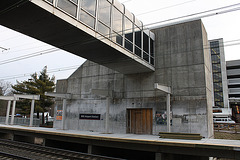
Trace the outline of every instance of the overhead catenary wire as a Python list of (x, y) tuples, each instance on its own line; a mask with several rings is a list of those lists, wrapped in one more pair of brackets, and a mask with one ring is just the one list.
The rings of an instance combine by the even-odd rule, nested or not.
[[(227, 13), (236, 11), (240, 10), (240, 3), (239, 3), (237, 4), (236, 4), (224, 7), (219, 8), (206, 11), (187, 15), (174, 18), (169, 19), (156, 22), (155, 22), (145, 25), (145, 27), (147, 26), (151, 26), (159, 24), (164, 23), (171, 21), (182, 19), (190, 17), (193, 17), (185, 20), (186, 21), (178, 21), (175, 23), (179, 23), (192, 20), (193, 19), (199, 19), (208, 17), (213, 16), (214, 16)], [(229, 8), (231, 9), (226, 10), (217, 12), (213, 12), (214, 11), (217, 11), (223, 9), (227, 9), (225, 8)], [(194, 17), (192, 16), (195, 16), (200, 15), (205, 13), (209, 13), (210, 14), (208, 14), (196, 17)], [(230, 8), (234, 6), (239, 6), (235, 8)], [(212, 12), (214, 13), (210, 13), (208, 12)], [(167, 25), (169, 24), (164, 24)]]
[(58, 51), (61, 49), (55, 48), (49, 48), (51, 49), (47, 49), (43, 51), (39, 51), (34, 53), (28, 54), (13, 58), (1, 61), (0, 60), (0, 65), (1, 65), (14, 62), (21, 60), (30, 58), (46, 54), (56, 52), (54, 51)]
[(133, 0), (127, 0), (120, 3), (127, 3)]
[(9, 48), (5, 48), (0, 46), (0, 50), (1, 48), (2, 52), (8, 50), (9, 50)]
[[(82, 65), (73, 65), (75, 66), (70, 66), (59, 68), (51, 69), (46, 72), (48, 73), (53, 73), (65, 71), (70, 70), (76, 69), (80, 67)], [(25, 77), (31, 76), (30, 75), (34, 73), (22, 73), (24, 74), (13, 75), (0, 77), (0, 81), (3, 80), (15, 79)], [(183, 53), (197, 51), (202, 50), (209, 49), (211, 48), (207, 45), (205, 45), (204, 48), (198, 49), (187, 51), (178, 52), (174, 52), (175, 54), (179, 53)], [(240, 42), (237, 43), (224, 45), (220, 45), (219, 47), (225, 47), (235, 45), (240, 45)], [(240, 41), (240, 39), (236, 40), (234, 40), (223, 42), (226, 43)], [(111, 75), (109, 74), (105, 74), (102, 76)], [(100, 75), (95, 75), (97, 76), (92, 76), (95, 77)]]
[[(55, 52), (61, 50), (61, 49), (53, 47), (53, 48), (48, 49), (41, 51), (36, 52), (13, 58), (1, 61), (0, 60), (0, 65), (2, 65), (14, 62), (21, 60), (22, 60), (34, 57), (43, 55)], [(90, 41), (87, 41), (81, 44), (78, 43), (78, 45), (83, 45), (91, 43), (93, 43), (91, 42), (96, 40), (92, 38), (90, 39), (88, 40)], [(233, 43), (235, 44), (231, 44), (223, 45), (226, 47), (228, 46), (239, 45), (240, 43)], [(225, 43), (240, 41), (240, 39), (236, 40), (226, 41)], [(204, 46), (203, 45), (204, 49), (209, 49), (209, 46)], [(102, 62), (100, 63), (104, 65), (105, 62)], [(68, 45), (72, 45), (75, 43), (72, 43)], [(135, 58), (141, 58), (136, 56)], [(64, 45), (67, 46), (67, 45), (68, 44)], [(106, 63), (108, 63), (107, 61)]]
[[(52, 69), (47, 70), (48, 75), (50, 73), (62, 72), (64, 71), (73, 70), (79, 68), (80, 65), (73, 65), (75, 66), (70, 66), (58, 68)], [(15, 79), (24, 77), (28, 77), (37, 72), (33, 72), (35, 73), (26, 73), (14, 75), (0, 77), (0, 81), (12, 79)], [(39, 72), (41, 72), (40, 70)]]
[(155, 12), (166, 9), (171, 8), (182, 5), (196, 1), (198, 0), (190, 0), (192, 1), (188, 1), (181, 3), (180, 3), (173, 5), (165, 7), (164, 7), (157, 9), (145, 12), (138, 14), (135, 15), (137, 16), (146, 15), (147, 14)]

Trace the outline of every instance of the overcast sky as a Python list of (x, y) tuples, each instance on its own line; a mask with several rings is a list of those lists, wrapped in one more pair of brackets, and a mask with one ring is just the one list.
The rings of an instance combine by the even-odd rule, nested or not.
[[(10, 59), (32, 53), (36, 54), (40, 51), (52, 51), (53, 47), (43, 43), (1, 26), (0, 27), (0, 46), (9, 50), (0, 49), (0, 80), (3, 79), (12, 83), (12, 84), (16, 83), (16, 80), (23, 81), (29, 78), (28, 74), (41, 71), (44, 66), (47, 66), (51, 76), (55, 75), (56, 79), (65, 79), (69, 77), (85, 60), (82, 58), (61, 50), (54, 49), (54, 52), (49, 53), (22, 60), (15, 61), (11, 63), (3, 64)], [(138, 19), (142, 21), (144, 25), (158, 22), (162, 22), (155, 25), (164, 25), (168, 23), (180, 22), (186, 19), (176, 17), (180, 17), (214, 9), (240, 3), (239, 0), (162, 0), (119, 0), (123, 2), (127, 9), (136, 15)], [(202, 18), (203, 23), (207, 31), (209, 40), (214, 39), (223, 38), (225, 45), (225, 54), (226, 60), (231, 60), (240, 59), (240, 10), (239, 10), (233, 12)], [(187, 19), (211, 14), (216, 12), (207, 12), (200, 15), (189, 17)], [(164, 24), (163, 21), (167, 20), (177, 18), (173, 21), (166, 21)], [(238, 7), (238, 10), (240, 6), (240, 5), (233, 7), (231, 9)], [(18, 77), (20, 78), (13, 78)]]

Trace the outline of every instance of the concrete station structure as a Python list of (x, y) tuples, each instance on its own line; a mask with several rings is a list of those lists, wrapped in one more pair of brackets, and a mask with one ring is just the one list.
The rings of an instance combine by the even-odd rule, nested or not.
[[(48, 143), (53, 145), (56, 140), (61, 141), (65, 130), (74, 130), (88, 133), (109, 133), (125, 135), (140, 134), (155, 136), (160, 132), (200, 133), (204, 138), (213, 138), (213, 116), (212, 111), (213, 101), (213, 86), (211, 54), (206, 30), (200, 19), (167, 26), (155, 27), (150, 30), (146, 29), (142, 23), (121, 4), (116, 0), (32, 0), (14, 1), (4, 0), (0, 2), (0, 9), (9, 8), (0, 15), (0, 24), (85, 58), (89, 59), (81, 66), (67, 79), (57, 81), (56, 93), (47, 93), (47, 95), (56, 97), (54, 129), (64, 129), (55, 134)], [(161, 153), (193, 155), (189, 150), (180, 144), (188, 142), (180, 142), (178, 147), (173, 148), (175, 152), (169, 152), (171, 148), (158, 146), (151, 151), (153, 159), (161, 159)], [(95, 146), (96, 152), (105, 152), (100, 139), (92, 141), (92, 137), (83, 136), (80, 143), (87, 144), (84, 148), (90, 152)], [(130, 150), (137, 150), (131, 142), (126, 143), (125, 138), (115, 145), (116, 139), (107, 138), (107, 149), (113, 148), (122, 149), (126, 147)], [(45, 138), (47, 131), (37, 133), (33, 131), (20, 131), (20, 137), (27, 132), (36, 136)], [(198, 150), (194, 148), (194, 156), (201, 158), (218, 155), (213, 154), (216, 148), (201, 157)], [(239, 153), (239, 144), (231, 148), (234, 152), (234, 156), (222, 156), (236, 158)], [(146, 145), (141, 143), (144, 149), (156, 144), (147, 140)], [(76, 134), (66, 140), (73, 143), (76, 139)], [(4, 133), (14, 129), (8, 129), (1, 127)], [(107, 8), (109, 12), (101, 12), (103, 8)], [(193, 146), (200, 145), (193, 142)], [(173, 146), (179, 144), (173, 143)], [(109, 136), (112, 134), (104, 134)]]
[[(157, 133), (167, 131), (165, 115), (167, 109), (166, 104), (166, 94), (153, 88), (155, 83), (170, 87), (172, 91), (171, 98), (171, 107), (172, 115), (171, 126), (172, 132), (199, 133), (204, 137), (209, 138), (213, 136), (212, 107), (213, 100), (212, 95), (211, 58), (207, 48), (208, 44), (207, 34), (201, 20), (194, 21), (160, 28), (156, 28), (151, 30), (155, 35), (155, 45), (154, 49), (155, 57), (155, 72), (128, 74), (123, 74), (110, 69), (90, 61), (87, 61), (66, 80), (59, 80), (57, 83), (57, 93), (68, 93), (73, 95), (72, 99), (67, 101), (67, 109), (65, 123), (65, 129), (71, 129), (104, 132), (105, 130), (106, 109), (107, 101), (102, 97), (91, 93), (91, 90), (96, 89), (107, 90), (111, 93), (109, 115), (110, 113), (109, 132), (113, 133), (159, 134)], [(95, 120), (81, 118), (80, 115), (97, 115), (100, 117)], [(54, 123), (54, 127), (61, 128), (62, 122), (56, 119)], [(62, 110), (62, 105), (60, 100), (56, 107), (56, 110)]]
[[(66, 107), (62, 117), (57, 114), (53, 125), (56, 128), (118, 133), (155, 134), (166, 131), (178, 132), (191, 133), (199, 133), (204, 137), (209, 138), (213, 136), (212, 106), (213, 99), (212, 94), (211, 57), (209, 51), (207, 33), (200, 19), (170, 26), (152, 28), (150, 32), (138, 19), (116, 0), (32, 0), (14, 1), (3, 0), (0, 4), (0, 9), (5, 11), (0, 15), (0, 24), (70, 52), (88, 59), (83, 65), (66, 80), (58, 81), (56, 94), (70, 94), (71, 98), (63, 100)], [(167, 94), (157, 89), (155, 83), (172, 91)], [(58, 103), (56, 107), (56, 113), (62, 113), (62, 104)], [(165, 124), (171, 120), (171, 126)]]

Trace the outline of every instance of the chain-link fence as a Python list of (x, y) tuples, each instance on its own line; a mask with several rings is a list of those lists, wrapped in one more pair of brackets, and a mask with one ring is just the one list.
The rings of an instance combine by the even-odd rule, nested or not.
[[(30, 122), (30, 118), (26, 118), (14, 117), (14, 125), (16, 125), (29, 126)], [(40, 120), (36, 118), (34, 118), (33, 121), (33, 127), (39, 127), (40, 125)], [(0, 117), (0, 124), (5, 124), (6, 120), (6, 117)], [(11, 118), (10, 116), (8, 123), (9, 121), (9, 125), (11, 121)]]

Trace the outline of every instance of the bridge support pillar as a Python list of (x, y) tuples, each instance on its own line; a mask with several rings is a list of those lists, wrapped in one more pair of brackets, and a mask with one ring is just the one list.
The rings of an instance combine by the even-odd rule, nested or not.
[(92, 145), (88, 145), (88, 154), (94, 154), (92, 152), (93, 146)]
[(164, 160), (163, 155), (162, 153), (155, 153), (155, 160)]
[(2, 139), (13, 140), (14, 138), (14, 134), (12, 133), (0, 133), (0, 138)]
[(34, 144), (36, 144), (40, 145), (45, 146), (45, 138), (34, 137)]
[(236, 160), (240, 160), (240, 153), (239, 152), (235, 154), (235, 156)]

